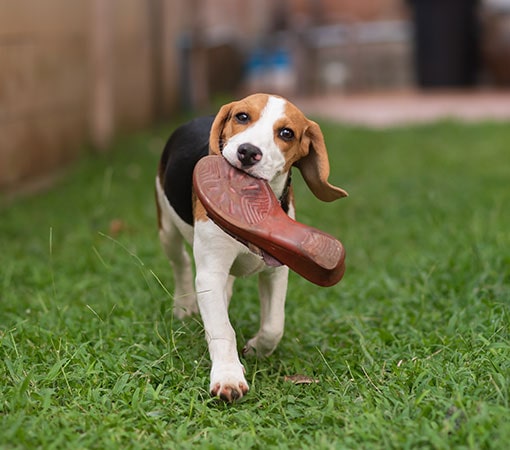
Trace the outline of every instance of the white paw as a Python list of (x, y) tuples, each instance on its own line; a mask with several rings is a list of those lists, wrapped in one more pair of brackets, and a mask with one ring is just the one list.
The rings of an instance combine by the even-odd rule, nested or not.
[(242, 351), (243, 356), (249, 356), (266, 357), (270, 355), (276, 348), (281, 339), (281, 334), (276, 335), (272, 336), (263, 336), (258, 334), (247, 342)]
[(184, 295), (175, 295), (174, 299), (173, 312), (174, 316), (181, 320), (185, 319), (185, 318), (190, 316), (199, 312), (195, 294), (186, 294)]
[(222, 365), (216, 364), (211, 371), (211, 377), (210, 392), (212, 396), (221, 398), (223, 400), (230, 403), (240, 399), (248, 392), (249, 388), (248, 384), (244, 376), (244, 367), (240, 364), (228, 364)]

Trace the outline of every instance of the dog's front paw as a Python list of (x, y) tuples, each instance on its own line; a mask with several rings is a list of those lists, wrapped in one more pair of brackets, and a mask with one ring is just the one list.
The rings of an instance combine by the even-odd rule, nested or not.
[(211, 376), (210, 392), (212, 396), (220, 398), (226, 402), (231, 403), (242, 398), (248, 391), (249, 387), (244, 375), (244, 367), (240, 364), (229, 364), (216, 367), (212, 367)]

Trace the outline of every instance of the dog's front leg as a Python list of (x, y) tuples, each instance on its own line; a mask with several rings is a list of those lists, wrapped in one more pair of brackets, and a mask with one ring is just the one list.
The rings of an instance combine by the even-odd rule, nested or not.
[(285, 311), (285, 303), (288, 280), (288, 267), (283, 266), (269, 269), (259, 274), (259, 291), (261, 311), (260, 329), (255, 336), (247, 342), (243, 350), (243, 354), (247, 355), (268, 356), (274, 351), (280, 341), (284, 331)]
[(232, 246), (232, 239), (219, 230), (213, 223), (209, 222), (199, 222), (195, 225), (194, 252), (196, 268), (196, 288), (198, 304), (203, 323), (212, 363), (210, 389), (211, 395), (218, 396), (226, 401), (231, 402), (241, 398), (249, 389), (244, 374), (244, 369), (238, 357), (235, 333), (228, 316), (228, 292), (231, 283), (229, 272), (237, 253), (236, 248)]

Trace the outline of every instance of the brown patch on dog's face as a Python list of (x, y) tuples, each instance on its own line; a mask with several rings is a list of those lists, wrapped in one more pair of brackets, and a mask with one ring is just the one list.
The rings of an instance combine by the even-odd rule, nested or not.
[[(233, 136), (243, 131), (255, 121), (259, 120), (261, 112), (267, 103), (269, 96), (265, 94), (255, 94), (238, 101), (232, 102), (221, 107), (212, 125), (210, 136), (210, 154), (221, 154), (223, 148), (229, 139)], [(246, 114), (247, 118), (243, 122), (241, 114)]]
[(260, 118), (261, 113), (267, 103), (268, 96), (264, 94), (255, 94), (237, 102), (232, 102), (228, 118), (225, 122), (225, 126), (219, 140), (224, 142), (233, 136), (243, 131), (248, 127), (257, 122)]
[(302, 145), (304, 134), (309, 124), (309, 120), (304, 115), (295, 105), (287, 101), (285, 107), (285, 113), (284, 117), (277, 121), (274, 128), (275, 132), (275, 139), (285, 158), (286, 163), (283, 171), (289, 171), (292, 165), (297, 161), (304, 157), (308, 154), (308, 148)]

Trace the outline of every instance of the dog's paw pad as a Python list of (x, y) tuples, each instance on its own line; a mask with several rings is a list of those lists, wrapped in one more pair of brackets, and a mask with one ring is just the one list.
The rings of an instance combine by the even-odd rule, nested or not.
[(211, 390), (211, 395), (214, 397), (218, 397), (222, 400), (228, 403), (232, 403), (240, 399), (247, 393), (249, 389), (246, 383), (240, 381), (237, 386), (228, 384), (223, 385), (220, 383), (216, 383)]
[(217, 397), (226, 402), (231, 403), (239, 400), (248, 392), (249, 388), (244, 376), (244, 367), (240, 364), (233, 367), (226, 368), (222, 371), (215, 370), (211, 379), (210, 392), (213, 397)]

